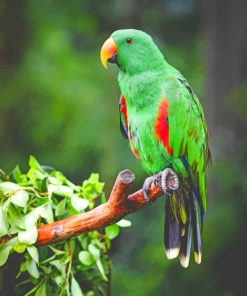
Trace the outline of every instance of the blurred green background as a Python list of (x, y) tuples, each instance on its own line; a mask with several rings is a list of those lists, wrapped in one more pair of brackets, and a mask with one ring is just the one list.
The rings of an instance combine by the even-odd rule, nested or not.
[(247, 159), (246, 123), (247, 119), (247, 20), (246, 16), (247, 2), (243, 0), (234, 1), (200, 0), (108, 1), (76, 0), (72, 1), (44, 0), (0, 0), (0, 167), (8, 171), (19, 163), (24, 170), (30, 153), (35, 155), (42, 164), (48, 164), (62, 171), (75, 182), (79, 182), (92, 172), (100, 172), (102, 180), (106, 182), (106, 193), (109, 193), (118, 172), (126, 168), (133, 170), (137, 177), (135, 188), (142, 186), (145, 175), (119, 131), (118, 99), (120, 95), (116, 79), (117, 69), (113, 66), (106, 72), (100, 63), (99, 54), (102, 43), (115, 29), (131, 27), (141, 29), (151, 34), (164, 53), (168, 61), (183, 73), (199, 97), (204, 107), (208, 121), (213, 155), (213, 165), (209, 170), (209, 184), (208, 207), (203, 235), (203, 263), (198, 267), (192, 262), (187, 270), (182, 269), (177, 260), (169, 261), (165, 258), (163, 247), (163, 202), (162, 198), (152, 206), (129, 217), (134, 227), (126, 229), (114, 243), (111, 251), (113, 262), (113, 281), (112, 294), (121, 296), (172, 295), (246, 295), (245, 271), (247, 260), (246, 244), (247, 230), (246, 216), (247, 200), (247, 171), (246, 167)]

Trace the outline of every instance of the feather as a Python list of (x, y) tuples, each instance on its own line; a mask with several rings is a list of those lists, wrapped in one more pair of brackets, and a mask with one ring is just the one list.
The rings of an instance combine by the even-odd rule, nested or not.
[[(170, 146), (173, 150), (173, 155), (176, 157), (180, 157), (185, 167), (190, 174), (193, 190), (196, 195), (201, 214), (201, 222), (203, 222), (204, 214), (206, 210), (206, 191), (205, 172), (207, 164), (210, 159), (210, 152), (208, 146), (208, 133), (205, 119), (203, 111), (198, 99), (187, 82), (181, 74), (178, 74), (177, 79), (173, 81), (173, 85), (166, 94), (169, 106), (169, 115), (168, 113), (169, 120)], [(176, 88), (177, 94), (172, 91)]]
[(179, 253), (181, 243), (180, 236), (181, 231), (180, 228), (180, 224), (174, 215), (171, 205), (171, 198), (167, 198), (166, 200), (165, 209), (165, 224), (164, 239), (165, 251), (168, 259), (172, 259), (177, 257)]
[(186, 203), (187, 221), (185, 226), (184, 233), (181, 234), (181, 245), (179, 255), (179, 259), (182, 266), (182, 267), (187, 268), (189, 264), (191, 247), (191, 238), (192, 234), (191, 221), (191, 213), (190, 208), (189, 201), (185, 199)]
[(204, 208), (202, 199), (197, 185), (191, 172), (191, 170), (189, 166), (188, 162), (185, 156), (182, 156), (181, 158), (187, 171), (189, 174), (191, 185), (193, 192), (195, 195), (197, 199), (198, 204), (200, 209), (201, 223), (202, 228), (203, 230), (204, 214)]
[(201, 235), (199, 223), (198, 214), (198, 209), (196, 204), (196, 200), (193, 194), (191, 194), (190, 197), (191, 216), (192, 232), (193, 236), (194, 254), (194, 258), (196, 263), (200, 264), (202, 259), (202, 248)]
[(119, 103), (119, 107), (120, 123), (120, 129), (122, 136), (126, 139), (128, 139), (128, 125), (127, 108), (126, 101), (123, 95), (121, 95)]
[(169, 107), (167, 99), (164, 97), (161, 101), (159, 105), (158, 112), (156, 116), (155, 124), (154, 125), (155, 137), (160, 141), (163, 143), (164, 147), (169, 154), (171, 154), (173, 153), (173, 149), (169, 146), (169, 128), (168, 109)]

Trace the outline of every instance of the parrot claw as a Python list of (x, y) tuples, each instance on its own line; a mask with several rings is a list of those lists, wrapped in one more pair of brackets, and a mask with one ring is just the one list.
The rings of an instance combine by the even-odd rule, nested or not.
[(174, 191), (178, 189), (179, 187), (179, 179), (177, 175), (171, 168), (168, 168), (161, 172), (161, 177), (160, 186), (163, 192), (166, 194), (170, 191)]
[(158, 175), (153, 175), (155, 176), (151, 176), (145, 179), (147, 180), (144, 181), (143, 188), (144, 194), (144, 198), (149, 205), (151, 205), (152, 204), (148, 196), (150, 191), (149, 192), (149, 188), (153, 182), (155, 184), (157, 183), (157, 179)]
[(153, 176), (148, 177), (144, 182), (143, 187), (144, 194), (144, 198), (150, 206), (152, 204), (148, 196), (150, 191), (149, 189), (152, 183), (153, 183), (157, 186), (159, 186), (166, 195), (170, 195), (170, 192), (173, 191), (177, 190), (179, 187), (179, 179), (177, 175), (171, 168), (168, 168), (163, 171)]

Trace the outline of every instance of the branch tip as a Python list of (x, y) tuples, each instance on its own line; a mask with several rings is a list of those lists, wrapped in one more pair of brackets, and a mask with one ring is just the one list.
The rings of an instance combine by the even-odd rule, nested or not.
[(135, 180), (135, 174), (131, 171), (128, 169), (121, 171), (118, 176), (119, 179), (121, 183), (126, 184), (124, 185), (132, 184)]

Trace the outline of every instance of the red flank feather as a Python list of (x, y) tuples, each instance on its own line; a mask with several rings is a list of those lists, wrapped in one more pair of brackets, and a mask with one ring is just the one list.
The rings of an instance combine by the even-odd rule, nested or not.
[(170, 155), (173, 153), (173, 149), (169, 146), (169, 127), (167, 117), (168, 119), (168, 102), (166, 98), (163, 98), (160, 103), (159, 106), (157, 115), (154, 127), (155, 131), (155, 135), (159, 141), (160, 140), (162, 142), (166, 150)]
[(128, 132), (128, 122), (127, 111), (126, 100), (124, 96), (122, 94), (120, 101), (120, 112), (122, 112), (123, 113), (126, 126)]

